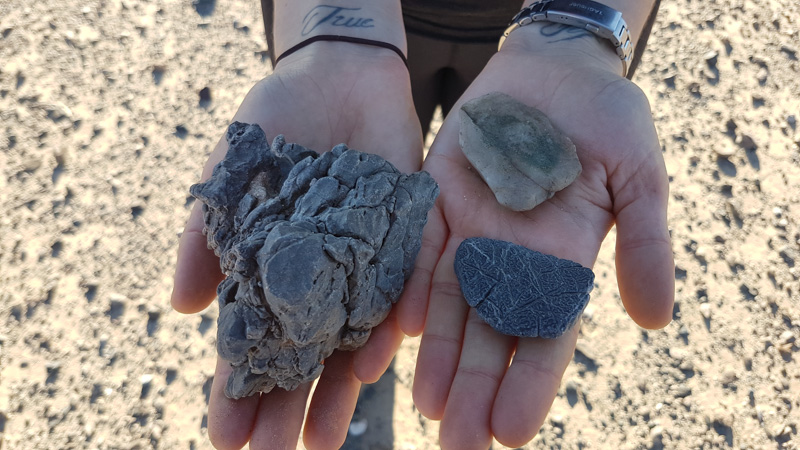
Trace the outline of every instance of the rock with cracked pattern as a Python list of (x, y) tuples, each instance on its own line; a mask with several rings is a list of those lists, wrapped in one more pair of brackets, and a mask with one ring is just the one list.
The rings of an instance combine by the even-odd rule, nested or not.
[(260, 126), (233, 122), (227, 132), (229, 150), (208, 181), (191, 187), (191, 194), (202, 201), (208, 245), (220, 259), (220, 266), (226, 277), (218, 286), (219, 312), (217, 351), (234, 368), (224, 391), (229, 398), (239, 398), (278, 388), (290, 390), (317, 377), (323, 369), (323, 361), (335, 350), (350, 350), (363, 346), (374, 327), (385, 319), (412, 271), (421, 243), (421, 233), (439, 189), (434, 180), (425, 172), (402, 174), (382, 157), (353, 150), (341, 144), (322, 155), (277, 136), (270, 146)]
[(582, 168), (577, 156), (575, 146), (568, 138), (555, 128), (544, 113), (520, 102), (508, 95), (498, 92), (493, 92), (465, 103), (460, 109), (460, 144), (465, 155), (494, 193), (498, 202), (515, 211), (524, 211), (532, 209), (572, 183), (581, 173)]
[(458, 248), (455, 257), (455, 271), (466, 301), (477, 310), (478, 315), (498, 332), (509, 335), (524, 337), (558, 338), (574, 325), (588, 302), (594, 279), (592, 270), (572, 261), (541, 253), (509, 242), (484, 238), (470, 238), (463, 241)]

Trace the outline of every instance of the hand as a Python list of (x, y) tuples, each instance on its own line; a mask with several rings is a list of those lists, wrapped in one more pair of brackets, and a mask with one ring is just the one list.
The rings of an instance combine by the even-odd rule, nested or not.
[[(388, 50), (346, 43), (318, 42), (282, 60), (271, 75), (255, 85), (245, 98), (233, 120), (259, 124), (270, 140), (278, 134), (285, 134), (287, 142), (295, 142), (317, 151), (325, 151), (340, 143), (345, 143), (351, 148), (381, 155), (403, 172), (418, 171), (422, 160), (422, 136), (412, 103), (407, 69), (396, 55)], [(356, 352), (336, 352), (325, 361), (325, 368), (313, 396), (306, 420), (304, 439), (307, 448), (339, 448), (344, 441), (362, 382), (375, 382), (385, 370), (403, 338), (393, 314), (374, 330), (366, 346)], [(216, 448), (239, 448), (249, 442), (252, 449), (295, 449), (299, 436), (311, 383), (289, 392), (277, 388), (270, 393), (237, 400), (228, 399), (223, 392), (231, 368), (225, 360), (218, 360), (209, 403), (209, 437)], [(207, 247), (203, 229), (202, 211), (197, 201), (194, 206), (180, 242), (171, 306), (179, 312), (194, 313), (206, 308), (214, 297), (217, 284), (222, 280), (218, 258)], [(204, 168), (202, 180), (209, 179), (213, 168), (225, 155), (228, 146), (223, 138), (217, 145)]]
[[(620, 76), (621, 62), (597, 40), (565, 41), (556, 48), (508, 41), (503, 50), (494, 56), (446, 118), (423, 165), (440, 184), (441, 194), (429, 220), (415, 274), (398, 306), (398, 319), (404, 332), (414, 336), (424, 330), (419, 351), (413, 393), (419, 412), (432, 419), (441, 419), (440, 442), (443, 449), (486, 449), (493, 438), (510, 447), (520, 447), (535, 436), (546, 416), (574, 350), (579, 331), (577, 326), (558, 339), (518, 338), (501, 335), (484, 323), (464, 301), (453, 268), (455, 251), (464, 238), (482, 236), (509, 241), (591, 267), (607, 233), (615, 222), (618, 230), (616, 261), (621, 297), (630, 316), (644, 328), (661, 328), (671, 321), (674, 269), (666, 218), (668, 182), (648, 102), (637, 86)], [(583, 171), (574, 183), (531, 211), (515, 212), (502, 206), (464, 156), (459, 145), (459, 109), (462, 102), (499, 90), (543, 111), (576, 145)]]

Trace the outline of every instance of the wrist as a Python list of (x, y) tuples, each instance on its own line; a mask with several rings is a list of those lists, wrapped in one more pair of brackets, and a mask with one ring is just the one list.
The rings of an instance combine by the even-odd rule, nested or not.
[(321, 73), (332, 74), (341, 74), (350, 70), (382, 72), (396, 70), (408, 77), (408, 71), (405, 60), (400, 57), (396, 52), (387, 48), (357, 43), (320, 40), (311, 43), (282, 57), (274, 69), (276, 71), (295, 70), (302, 67), (307, 69), (313, 65), (313, 70)]
[(535, 22), (519, 28), (510, 33), (498, 54), (518, 58), (524, 58), (535, 57), (543, 63), (557, 64), (579, 68), (589, 66), (622, 76), (623, 64), (613, 46), (608, 41), (580, 28), (562, 24), (547, 22)]
[(318, 0), (280, 0), (275, 2), (274, 21), (274, 54), (279, 55), (301, 42), (318, 35), (338, 35), (384, 42), (396, 47), (405, 55), (407, 49), (401, 9), (399, 0), (373, 0), (368, 2), (333, 0), (322, 1)]

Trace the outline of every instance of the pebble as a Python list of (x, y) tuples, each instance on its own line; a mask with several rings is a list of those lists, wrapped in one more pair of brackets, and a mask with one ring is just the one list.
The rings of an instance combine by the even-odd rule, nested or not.
[(752, 137), (745, 134), (737, 136), (736, 143), (741, 147), (747, 150), (757, 150), (757, 145)]
[(680, 348), (670, 348), (669, 350), (669, 354), (672, 358), (680, 360), (684, 360), (685, 359), (689, 356), (689, 352), (687, 350)]
[(736, 153), (737, 149), (727, 140), (719, 142), (712, 147), (714, 152), (719, 156), (725, 158), (732, 156)]
[(654, 426), (650, 431), (650, 439), (655, 443), (656, 443), (661, 441), (663, 437), (663, 431), (664, 431), (662, 426)]
[(709, 303), (702, 303), (699, 308), (702, 315), (705, 319), (710, 319), (712, 314), (711, 311), (711, 307)]
[(786, 330), (781, 334), (779, 338), (779, 342), (782, 344), (791, 343), (795, 341), (795, 337), (792, 331), (790, 330)]
[(730, 384), (734, 382), (738, 379), (736, 372), (732, 369), (728, 369), (724, 371), (720, 380), (724, 386), (725, 385)]
[(782, 218), (783, 212), (782, 208), (778, 207), (774, 207), (772, 211), (774, 216), (780, 218), (781, 216)]
[(360, 436), (364, 434), (368, 428), (368, 420), (365, 418), (357, 420), (353, 420), (349, 425), (348, 434), (352, 436)]
[(763, 84), (764, 83), (765, 83), (768, 77), (768, 71), (765, 67), (761, 67), (757, 73), (756, 77), (759, 83)]

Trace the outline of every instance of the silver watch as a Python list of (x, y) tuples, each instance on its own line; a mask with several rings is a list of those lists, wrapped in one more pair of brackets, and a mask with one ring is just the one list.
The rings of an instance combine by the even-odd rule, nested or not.
[(511, 32), (520, 27), (539, 21), (558, 23), (564, 24), (584, 29), (602, 38), (607, 39), (614, 45), (616, 52), (623, 64), (623, 76), (627, 75), (628, 70), (633, 53), (633, 47), (627, 25), (619, 11), (597, 2), (589, 0), (540, 0), (523, 9), (514, 17), (501, 38), (498, 47), (500, 49)]

